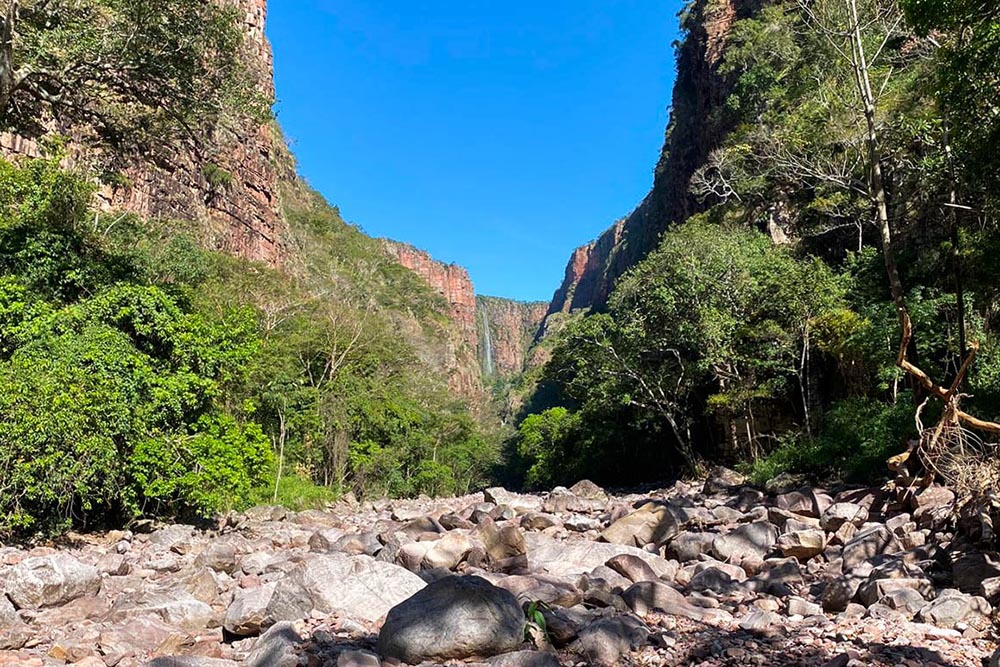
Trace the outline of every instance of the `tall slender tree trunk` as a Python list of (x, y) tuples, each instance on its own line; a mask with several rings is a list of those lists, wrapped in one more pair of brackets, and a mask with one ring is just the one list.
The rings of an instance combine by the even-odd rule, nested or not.
[(888, 200), (880, 158), (879, 139), (876, 116), (876, 97), (872, 86), (857, 4), (857, 0), (846, 0), (851, 15), (851, 39), (852, 57), (856, 83), (861, 98), (867, 129), (868, 177), (871, 198), (875, 208), (876, 220), (879, 229), (885, 266), (888, 276), (891, 294), (901, 321), (906, 315), (905, 298), (896, 260), (893, 235), (888, 210)]

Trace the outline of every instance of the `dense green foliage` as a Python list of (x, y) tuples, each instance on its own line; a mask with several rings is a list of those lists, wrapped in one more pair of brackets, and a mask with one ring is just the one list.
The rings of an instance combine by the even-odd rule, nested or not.
[[(774, 0), (734, 23), (717, 68), (730, 92), (707, 119), (707, 135), (725, 137), (692, 179), (691, 190), (705, 212), (669, 230), (657, 250), (618, 283), (606, 313), (593, 314), (563, 331), (516, 441), (521, 475), (531, 484), (565, 481), (580, 471), (611, 482), (661, 478), (709, 459), (746, 466), (760, 482), (787, 471), (856, 479), (881, 475), (887, 459), (917, 436), (910, 380), (895, 367), (900, 334), (882, 256), (877, 204), (884, 198), (893, 246), (916, 336), (909, 357), (939, 382), (949, 383), (970, 340), (982, 342), (983, 350), (970, 377), (964, 407), (987, 420), (1000, 414), (997, 356), (998, 295), (996, 210), (1000, 21), (995, 3), (972, 0), (815, 0), (808, 3)], [(688, 28), (701, 18), (702, 3), (695, 3), (684, 17)], [(933, 405), (922, 414), (928, 424), (935, 418)], [(583, 456), (585, 470), (566, 468)], [(881, 169), (881, 181), (873, 178), (873, 159)]]
[[(495, 458), (479, 424), (449, 395), (442, 377), (418, 359), (418, 350), (399, 334), (399, 326), (413, 326), (430, 346), (446, 322), (439, 299), (391, 261), (380, 245), (344, 222), (314, 195), (302, 192), (288, 219), (309, 252), (298, 272), (295, 276), (203, 250), (193, 225), (156, 223), (117, 217), (109, 223), (89, 210), (91, 186), (51, 158), (15, 165), (0, 161), (0, 385), (0, 533), (119, 522), (143, 515), (210, 515), (260, 501), (278, 499), (293, 505), (325, 501), (348, 489), (363, 494), (455, 493), (481, 481)], [(365, 278), (385, 285), (381, 293), (362, 283)]]
[(253, 486), (263, 481), (272, 458), (269, 443), (257, 425), (235, 419), (220, 409), (218, 399), (226, 389), (243, 381), (248, 364), (260, 352), (252, 312), (235, 309), (209, 319), (166, 291), (141, 279), (141, 273), (130, 257), (105, 244), (87, 228), (90, 190), (81, 179), (60, 169), (55, 160), (37, 160), (22, 168), (0, 163), (0, 341), (0, 385), (0, 458), (3, 470), (0, 492), (0, 531), (41, 527), (93, 517), (116, 519), (150, 511), (188, 510), (199, 513), (218, 511), (248, 500)]

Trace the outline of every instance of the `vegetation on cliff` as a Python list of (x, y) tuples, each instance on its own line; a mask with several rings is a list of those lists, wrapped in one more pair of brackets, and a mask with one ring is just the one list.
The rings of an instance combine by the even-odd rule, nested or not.
[[(389, 256), (380, 241), (367, 237), (294, 176), (293, 161), (281, 145), (272, 146), (273, 168), (287, 175), (281, 199), (286, 224), (280, 268), (212, 251), (217, 234), (211, 221), (149, 219), (96, 207), (95, 193), (116, 161), (145, 146), (157, 154), (207, 150), (228, 121), (259, 123), (267, 101), (249, 70), (240, 19), (229, 3), (175, 1), (159, 3), (95, 2), (6, 3), (0, 25), (8, 33), (0, 60), (0, 128), (40, 139), (41, 158), (0, 161), (0, 437), (0, 535), (124, 523), (140, 516), (208, 516), (257, 502), (281, 501), (291, 505), (327, 500), (340, 493), (408, 495), (463, 492), (486, 478), (495, 459), (492, 436), (448, 388), (442, 358), (451, 326), (445, 301)], [(226, 189), (234, 175), (205, 171), (212, 188)], [(73, 132), (71, 144), (54, 130)]]
[[(539, 416), (524, 420), (518, 441), (531, 482), (563, 481), (582, 473), (607, 481), (632, 481), (722, 458), (752, 466), (760, 479), (791, 471), (870, 477), (885, 471), (885, 459), (919, 437), (912, 416), (928, 389), (897, 369), (900, 313), (909, 313), (915, 335), (905, 358), (948, 387), (974, 340), (981, 346), (966, 385), (965, 409), (987, 420), (1000, 415), (996, 326), (997, 279), (991, 251), (997, 244), (995, 151), (988, 148), (997, 130), (997, 38), (1000, 14), (990, 3), (871, 0), (771, 1), (731, 24), (717, 68), (729, 91), (707, 116), (723, 139), (689, 181), (706, 211), (667, 232), (658, 250), (618, 282), (606, 313), (585, 318), (565, 331), (544, 374), (548, 401), (531, 404)], [(566, 471), (550, 449), (582, 463), (583, 470)], [(929, 402), (921, 417), (931, 425), (942, 407)], [(685, 20), (696, 21), (705, 9), (697, 2)]]

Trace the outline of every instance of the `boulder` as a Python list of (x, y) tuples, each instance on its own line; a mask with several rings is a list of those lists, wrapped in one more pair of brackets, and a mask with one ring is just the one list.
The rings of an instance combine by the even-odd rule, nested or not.
[(708, 591), (713, 591), (719, 593), (725, 593), (732, 589), (735, 583), (733, 579), (728, 573), (717, 567), (708, 567), (695, 574), (691, 579), (688, 588), (693, 591), (703, 592)]
[(990, 605), (985, 599), (967, 595), (955, 590), (943, 590), (937, 598), (929, 603), (920, 610), (919, 616), (922, 621), (944, 628), (953, 628), (960, 623), (965, 623), (983, 629), (988, 623), (989, 616), (992, 612)]
[(308, 545), (311, 551), (322, 553), (330, 553), (336, 550), (336, 545), (345, 535), (344, 531), (338, 528), (323, 528), (313, 533), (308, 540)]
[(576, 539), (561, 541), (541, 533), (530, 533), (525, 536), (527, 551), (528, 568), (533, 572), (542, 572), (561, 577), (571, 577), (587, 574), (616, 556), (623, 554), (634, 555), (647, 563), (659, 577), (672, 573), (675, 569), (668, 561), (656, 555), (634, 547)]
[(760, 521), (741, 525), (728, 533), (715, 537), (712, 547), (713, 553), (722, 561), (739, 561), (747, 557), (765, 558), (775, 545), (777, 540), (777, 531), (773, 525), (765, 521)]
[(543, 651), (531, 650), (522, 650), (495, 656), (486, 660), (486, 664), (492, 667), (559, 667), (559, 661), (555, 654)]
[(299, 658), (295, 648), (303, 643), (303, 638), (298, 634), (291, 622), (282, 622), (274, 625), (261, 636), (253, 646), (252, 650), (243, 662), (243, 667), (297, 667)]
[(509, 591), (517, 597), (519, 601), (528, 603), (536, 601), (540, 601), (551, 606), (560, 607), (571, 607), (581, 603), (583, 599), (583, 593), (572, 581), (545, 575), (517, 575), (504, 577), (493, 583)]
[(847, 523), (857, 526), (863, 525), (868, 519), (869, 514), (865, 507), (853, 503), (843, 502), (832, 504), (821, 517), (821, 526), (823, 530), (829, 533), (834, 533), (842, 526)]
[(907, 588), (900, 588), (888, 592), (877, 602), (905, 614), (907, 618), (911, 618), (921, 610), (927, 603), (926, 597), (916, 590)]
[(267, 610), (277, 584), (275, 581), (255, 588), (247, 589), (240, 589), (227, 611), (222, 626), (230, 633), (237, 636), (251, 636), (259, 634), (267, 625), (268, 617)]
[(67, 553), (60, 552), (51, 555), (27, 558), (23, 560), (8, 571), (3, 586), (8, 596), (18, 608), (33, 609), (61, 605), (81, 597), (94, 595), (99, 591), (101, 579), (97, 568), (83, 563)]
[(991, 578), (1000, 577), (1000, 561), (995, 554), (975, 553), (961, 556), (953, 563), (953, 585), (962, 592), (970, 594), (979, 594), (984, 581)]
[(610, 667), (619, 665), (624, 654), (644, 644), (649, 634), (648, 628), (637, 619), (626, 616), (616, 616), (596, 620), (581, 630), (577, 640), (570, 646), (570, 650), (584, 658), (587, 664), (603, 667)]
[(7, 628), (19, 623), (19, 619), (16, 613), (14, 606), (6, 596), (0, 593), (0, 630)]
[(863, 604), (870, 606), (879, 602), (886, 596), (895, 591), (907, 589), (914, 591), (925, 598), (933, 595), (934, 591), (932, 583), (925, 579), (893, 578), (895, 579), (877, 579), (866, 582), (859, 587), (858, 597)]
[(784, 556), (791, 557), (804, 561), (823, 553), (826, 547), (826, 536), (821, 530), (808, 529), (786, 533), (778, 537), (777, 546)]
[(324, 613), (338, 612), (350, 618), (371, 621), (378, 620), (392, 607), (426, 586), (422, 579), (404, 568), (363, 555), (356, 556), (311, 554), (279, 581), (268, 607), (269, 617), (273, 620), (293, 620), (306, 617), (313, 608)]
[(746, 484), (746, 477), (736, 471), (720, 466), (713, 469), (710, 473), (703, 486), (703, 493), (706, 495), (714, 495), (729, 492)]
[(648, 544), (660, 545), (678, 533), (680, 528), (680, 522), (668, 506), (658, 503), (649, 502), (643, 505), (637, 510), (614, 522), (601, 533), (601, 538), (607, 542), (617, 544), (642, 547)]
[(692, 620), (704, 622), (723, 618), (726, 614), (718, 610), (702, 608), (693, 604), (680, 592), (661, 582), (641, 582), (633, 585), (621, 595), (630, 609), (641, 616), (655, 610), (660, 610), (667, 614), (688, 618)]
[(481, 578), (452, 576), (432, 583), (391, 609), (379, 634), (377, 651), (383, 656), (395, 658), (411, 664), (417, 664), (427, 660), (438, 661), (495, 655), (515, 650), (524, 640), (525, 616), (514, 595)]
[(845, 546), (842, 553), (843, 567), (844, 571), (848, 572), (865, 562), (879, 555), (898, 552), (901, 548), (892, 532), (883, 525), (877, 525), (857, 533)]
[(381, 662), (380, 657), (371, 652), (360, 650), (346, 650), (338, 655), (337, 660), (336, 667), (381, 667)]
[(108, 620), (117, 623), (129, 623), (142, 616), (150, 616), (157, 617), (170, 626), (193, 632), (205, 629), (213, 619), (213, 611), (209, 605), (195, 598), (184, 589), (166, 589), (164, 590), (141, 590), (122, 595), (116, 600), (109, 613)]
[(237, 569), (237, 549), (232, 540), (214, 540), (195, 558), (195, 566), (203, 568), (207, 568), (213, 571), (231, 574)]
[(589, 480), (581, 480), (567, 490), (576, 497), (587, 500), (595, 500), (605, 502), (609, 499), (608, 495), (603, 488)]
[(481, 541), (490, 560), (496, 569), (506, 571), (527, 568), (527, 548), (524, 535), (518, 526), (512, 522), (505, 522), (502, 526), (498, 526), (491, 518), (484, 518), (479, 524), (476, 534)]
[(632, 554), (620, 554), (610, 559), (606, 562), (606, 566), (634, 583), (641, 581), (655, 581), (659, 578), (650, 565), (644, 560)]
[(695, 560), (710, 552), (716, 534), (703, 532), (685, 531), (678, 534), (666, 544), (666, 554), (682, 563)]

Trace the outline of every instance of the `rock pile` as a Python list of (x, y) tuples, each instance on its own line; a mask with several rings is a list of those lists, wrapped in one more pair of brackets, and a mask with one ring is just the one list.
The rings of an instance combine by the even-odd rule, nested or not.
[(751, 488), (734, 471), (720, 470), (700, 484), (681, 483), (642, 495), (610, 495), (588, 481), (543, 495), (517, 495), (500, 488), (461, 498), (340, 504), (323, 511), (290, 512), (273, 506), (252, 509), (212, 534), (178, 524), (140, 535), (127, 532), (72, 536), (73, 547), (23, 549), (0, 546), (0, 667), (76, 664), (86, 667), (300, 667), (462, 663), (512, 667), (555, 667), (559, 665), (942, 665), (980, 667), (994, 650), (992, 617), (1000, 598), (1000, 557), (962, 542), (950, 525), (952, 495), (935, 487), (899, 501), (874, 489), (825, 490), (809, 488), (767, 493)]

